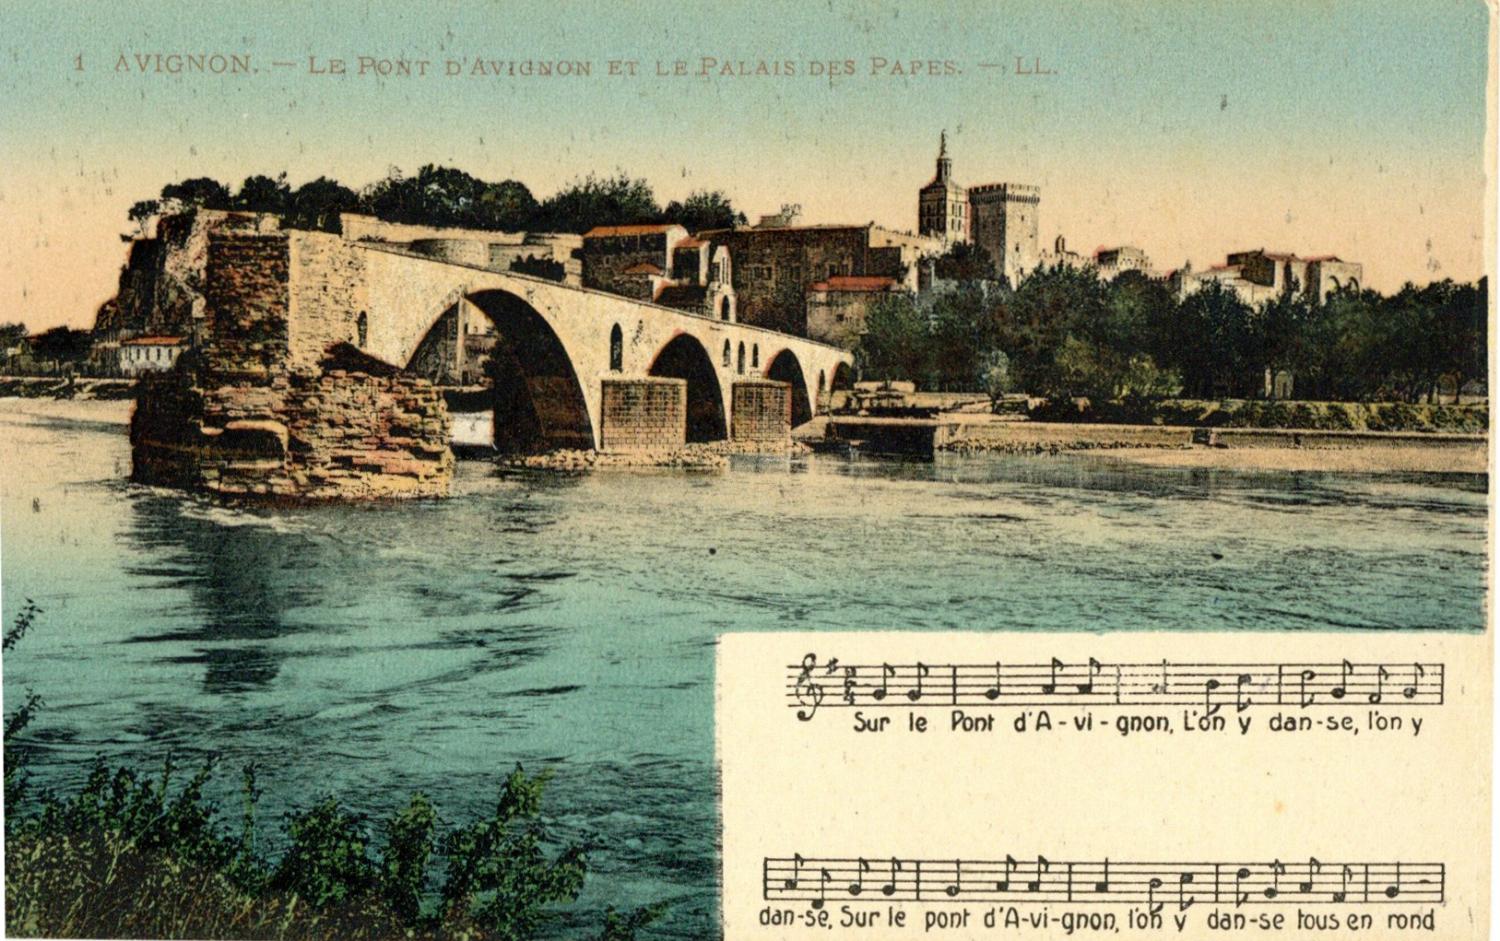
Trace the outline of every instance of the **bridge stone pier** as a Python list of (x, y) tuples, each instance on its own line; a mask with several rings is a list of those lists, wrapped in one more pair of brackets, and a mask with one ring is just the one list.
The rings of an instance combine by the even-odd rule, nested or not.
[(789, 429), (813, 417), (825, 392), (848, 384), (852, 359), (841, 349), (801, 338), (527, 275), (422, 254), (405, 245), (353, 240), (322, 232), (212, 233), (204, 271), (205, 314), (196, 346), (170, 374), (145, 381), (131, 430), (136, 479), (217, 491), (317, 498), (446, 494), (453, 460), (449, 443), (451, 423), (438, 388), (409, 368), (449, 312), (463, 304), (492, 321), (496, 340), (489, 362), (496, 448), (523, 452), (562, 448), (659, 451), (698, 441), (785, 442)]

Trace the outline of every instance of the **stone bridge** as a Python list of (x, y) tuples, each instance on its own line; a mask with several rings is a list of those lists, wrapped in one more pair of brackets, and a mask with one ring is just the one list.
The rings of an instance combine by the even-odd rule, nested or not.
[(452, 475), (451, 420), (440, 392), (413, 363), (446, 331), (463, 331), (464, 315), (476, 310), (493, 322), (489, 373), (496, 447), (517, 452), (573, 447), (606, 450), (670, 450), (687, 442), (729, 440), (785, 444), (790, 428), (813, 417), (824, 392), (848, 385), (852, 357), (841, 349), (789, 335), (508, 271), (422, 254), (402, 245), (355, 240), (323, 232), (253, 230), (210, 232), (202, 257), (203, 312), (194, 347), (166, 374), (144, 377), (130, 429), (135, 480), (229, 494), (321, 499), (442, 495)]
[(440, 318), (460, 303), (470, 304), (492, 321), (500, 342), (495, 354), (497, 444), (519, 435), (539, 436), (556, 446), (607, 448), (649, 443), (662, 416), (639, 413), (642, 398), (671, 397), (670, 385), (636, 380), (680, 379), (685, 440), (707, 441), (756, 436), (748, 425), (764, 429), (765, 407), (780, 408), (780, 395), (766, 396), (765, 382), (783, 383), (792, 427), (813, 418), (826, 392), (848, 384), (852, 360), (848, 351), (755, 326), (718, 320), (651, 303), (517, 273), (495, 271), (371, 243), (345, 243), (362, 255), (364, 326), (356, 322), (351, 340), (368, 354), (394, 366), (407, 367)]

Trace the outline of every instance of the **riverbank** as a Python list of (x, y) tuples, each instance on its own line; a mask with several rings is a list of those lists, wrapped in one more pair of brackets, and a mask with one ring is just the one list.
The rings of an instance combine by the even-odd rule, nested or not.
[(135, 379), (119, 378), (14, 377), (0, 377), (0, 398), (12, 397), (35, 399), (106, 400), (133, 400), (136, 394), (137, 383)]
[(1488, 440), (1486, 435), (1426, 432), (1327, 431), (1172, 427), (1168, 426), (994, 421), (957, 424), (936, 450), (958, 453), (1057, 454), (1065, 452), (1106, 452), (1109, 458), (1156, 466), (1207, 467), (1254, 470), (1287, 470), (1368, 473), (1486, 473), (1488, 468)]

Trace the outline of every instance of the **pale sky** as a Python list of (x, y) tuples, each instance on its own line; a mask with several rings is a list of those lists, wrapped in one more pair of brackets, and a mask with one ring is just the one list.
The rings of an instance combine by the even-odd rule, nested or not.
[[(1470, 281), (1484, 273), (1484, 122), (1488, 12), (1482, 0), (1261, 0), (1250, 2), (1046, 0), (906, 4), (879, 0), (729, 4), (520, 0), (431, 3), (322, 2), (303, 6), (253, 2), (45, 3), (28, 0), (0, 8), (0, 208), (8, 231), (0, 263), (0, 321), (86, 326), (116, 286), (129, 205), (184, 177), (207, 175), (235, 185), (249, 174), (286, 172), (294, 185), (325, 174), (358, 188), (397, 166), (410, 173), (426, 162), (454, 165), (487, 179), (519, 178), (541, 199), (574, 177), (622, 170), (651, 181), (662, 204), (698, 188), (723, 189), (750, 217), (796, 201), (809, 222), (869, 222), (914, 229), (918, 188), (930, 179), (939, 131), (947, 128), (956, 178), (967, 184), (1004, 181), (1040, 184), (1043, 244), (1063, 233), (1074, 251), (1124, 243), (1142, 246), (1160, 268), (1218, 263), (1229, 250), (1260, 247), (1362, 261), (1368, 285), (1384, 290), (1446, 276)], [(250, 75), (160, 74), (150, 70), (152, 53), (216, 53), (249, 56)], [(472, 75), (473, 60), (571, 59), (591, 63), (589, 78)], [(680, 59), (695, 73), (706, 55), (720, 62), (791, 62), (794, 75), (656, 75)], [(358, 56), (429, 61), (427, 77), (357, 75)], [(854, 76), (810, 76), (814, 63), (851, 61)], [(349, 74), (310, 74), (310, 60), (346, 59)], [(871, 67), (874, 59), (925, 63), (914, 76)], [(609, 76), (609, 60), (636, 60), (636, 76)], [(1049, 75), (1013, 75), (1016, 57), (1053, 72)]]

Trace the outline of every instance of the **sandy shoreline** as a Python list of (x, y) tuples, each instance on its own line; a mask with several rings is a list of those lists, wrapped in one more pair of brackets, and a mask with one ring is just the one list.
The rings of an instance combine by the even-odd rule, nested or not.
[(1421, 447), (1362, 446), (1319, 449), (1268, 447), (1219, 448), (1197, 446), (1188, 448), (1125, 448), (1069, 452), (1095, 459), (1150, 466), (1239, 470), (1320, 471), (1354, 473), (1450, 473), (1483, 474), (1488, 472), (1488, 456), (1485, 447)]

